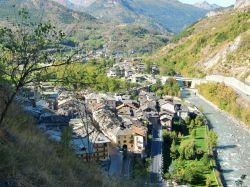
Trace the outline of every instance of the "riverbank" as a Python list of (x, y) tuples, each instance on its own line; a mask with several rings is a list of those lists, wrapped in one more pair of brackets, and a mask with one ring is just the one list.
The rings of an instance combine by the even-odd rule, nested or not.
[(233, 116), (228, 112), (225, 111), (221, 109), (215, 104), (207, 99), (198, 92), (198, 90), (194, 91), (198, 97), (199, 97), (210, 105), (216, 110), (220, 112), (226, 117), (227, 117), (234, 122), (234, 123), (239, 124), (244, 128), (244, 130), (248, 131), (250, 134), (250, 126), (241, 121)]
[(204, 84), (201, 84), (197, 86), (198, 91), (200, 95), (201, 95), (209, 101), (216, 105), (218, 108), (228, 113), (229, 113), (229, 115), (238, 120), (237, 123), (246, 124), (246, 126), (250, 127), (250, 102), (246, 99), (245, 99), (232, 88), (229, 87), (223, 84), (217, 83), (208, 83)]
[[(193, 91), (184, 98), (190, 103), (197, 106), (201, 106), (206, 117), (210, 122), (211, 126), (218, 136), (217, 147), (217, 151), (218, 155), (217, 156), (219, 163), (221, 167), (220, 171), (226, 184), (225, 186), (231, 186), (235, 185), (235, 181), (239, 179), (243, 174), (250, 174), (250, 143), (249, 145), (250, 139), (249, 132), (244, 129), (240, 124), (235, 122), (235, 120), (231, 120), (228, 116), (229, 115), (224, 113), (212, 104), (205, 99), (196, 94), (196, 96)], [(244, 184), (250, 184), (250, 177), (246, 177), (248, 178), (244, 182)]]
[[(164, 176), (167, 180), (170, 178), (179, 182), (185, 184), (189, 183), (196, 187), (206, 185), (218, 186), (222, 186), (220, 174), (216, 168), (216, 162), (215, 157), (213, 153), (214, 142), (216, 142), (216, 135), (209, 131), (208, 125), (202, 116), (198, 115), (199, 116), (191, 116), (182, 121), (177, 120), (173, 124), (173, 131), (171, 132), (163, 131), (163, 162), (164, 160), (163, 168)], [(199, 174), (196, 172), (199, 171)]]

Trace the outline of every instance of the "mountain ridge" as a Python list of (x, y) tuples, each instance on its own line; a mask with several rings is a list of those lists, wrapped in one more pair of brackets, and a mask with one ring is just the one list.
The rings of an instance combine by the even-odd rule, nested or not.
[(48, 0), (45, 4), (38, 0), (17, 0), (15, 1), (5, 1), (0, 8), (0, 21), (1, 25), (5, 25), (9, 22), (10, 23), (15, 22), (15, 16), (14, 12), (18, 13), (21, 8), (26, 8), (29, 12), (32, 18), (37, 21), (41, 20), (46, 21), (50, 21), (53, 25), (62, 30), (67, 34), (70, 41), (76, 44), (81, 43), (85, 45), (89, 52), (98, 50), (106, 54), (113, 55), (118, 53), (122, 54), (129, 53), (146, 53), (150, 52), (155, 48), (163, 46), (169, 40), (170, 34), (164, 31), (144, 29), (143, 25), (129, 24), (121, 24), (107, 23), (94, 17), (87, 13), (83, 12), (79, 12), (68, 9), (64, 6), (53, 1)]
[[(91, 0), (88, 6), (77, 6), (76, 5), (67, 8), (72, 8), (79, 11), (83, 11), (87, 12), (97, 18), (106, 21), (106, 22), (112, 20), (116, 22), (121, 23), (138, 24), (143, 23), (144, 26), (148, 26), (148, 28), (161, 29), (163, 28), (167, 31), (178, 32), (187, 26), (205, 16), (208, 10), (198, 8), (191, 5), (185, 4), (180, 2), (176, 0), (168, 0), (170, 1), (162, 0), (155, 1), (151, 0)], [(66, 6), (65, 0), (53, 0)]]
[(209, 11), (214, 10), (221, 8), (222, 7), (216, 4), (210, 4), (206, 1), (200, 1), (194, 4), (194, 6), (198, 8), (204, 9)]

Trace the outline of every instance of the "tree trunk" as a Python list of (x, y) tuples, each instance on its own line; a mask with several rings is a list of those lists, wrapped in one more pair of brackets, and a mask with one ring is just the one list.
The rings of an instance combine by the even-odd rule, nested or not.
[(16, 89), (16, 90), (11, 96), (8, 100), (8, 101), (5, 106), (4, 109), (1, 114), (0, 119), (0, 129), (3, 125), (3, 122), (5, 117), (6, 117), (8, 110), (14, 99), (17, 93), (17, 91), (20, 89)]

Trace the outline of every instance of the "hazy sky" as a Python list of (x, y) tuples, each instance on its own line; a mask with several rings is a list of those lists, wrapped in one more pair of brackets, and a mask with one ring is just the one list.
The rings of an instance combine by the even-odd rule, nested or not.
[[(221, 6), (225, 6), (223, 7), (229, 6), (235, 3), (235, 0), (206, 0), (208, 3), (213, 4), (213, 3), (217, 4)], [(193, 4), (199, 1), (202, 1), (200, 0), (178, 0), (185, 3)]]

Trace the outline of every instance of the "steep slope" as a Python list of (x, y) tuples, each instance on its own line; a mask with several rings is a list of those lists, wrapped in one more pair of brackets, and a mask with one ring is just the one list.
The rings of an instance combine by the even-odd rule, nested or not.
[(161, 69), (163, 74), (169, 74), (169, 72), (173, 72), (173, 70), (186, 76), (200, 77), (209, 74), (219, 74), (229, 76), (233, 76), (239, 79), (245, 80), (250, 74), (250, 11), (242, 9), (238, 11), (229, 11), (223, 14), (204, 19), (185, 30), (170, 44), (151, 57), (151, 60), (157, 58), (159, 63), (161, 64)]
[[(146, 26), (149, 28), (155, 28), (169, 30), (174, 32), (178, 32), (186, 26), (196, 21), (207, 14), (207, 10), (201, 9), (190, 5), (184, 4), (176, 0), (119, 0), (96, 0), (90, 2), (89, 6), (80, 5), (74, 4), (74, 7), (70, 7), (79, 10), (83, 10), (88, 12), (92, 15), (103, 20), (108, 21), (112, 20), (121, 23), (134, 23)], [(53, 1), (61, 2), (61, 0), (55, 0)], [(67, 3), (62, 3), (65, 5)]]
[(235, 7), (235, 9), (244, 8), (250, 6), (250, 0), (236, 0)]
[[(84, 43), (88, 50), (101, 50), (113, 54), (117, 53), (116, 48), (118, 48), (119, 53), (133, 53), (149, 52), (156, 48), (164, 45), (168, 41), (169, 35), (168, 33), (149, 30), (145, 29), (142, 27), (134, 25), (122, 25), (111, 23), (105, 23), (86, 13), (73, 11), (55, 2), (48, 0), (49, 1), (31, 0), (14, 0), (10, 1), (4, 0), (0, 0), (0, 24), (5, 25), (9, 22), (13, 22), (17, 16), (17, 13), (20, 8), (26, 8), (29, 12), (33, 20), (38, 21), (42, 20), (46, 21), (50, 20), (53, 25), (67, 33), (69, 39), (69, 43), (73, 45), (78, 45), (78, 43)], [(5, 20), (7, 16), (9, 20)]]
[[(100, 168), (96, 162), (85, 162), (83, 158), (77, 157), (72, 149), (66, 149), (62, 145), (50, 140), (35, 126), (36, 122), (34, 118), (33, 118), (23, 111), (20, 104), (13, 104), (8, 113), (4, 121), (4, 128), (2, 125), (0, 131), (0, 187), (43, 187), (47, 186), (60, 187), (67, 187), (71, 186), (78, 187), (93, 187), (97, 186), (110, 187), (115, 187), (119, 186), (123, 187), (130, 186), (132, 187), (141, 186), (140, 181), (128, 180), (122, 180), (118, 177), (114, 178), (109, 176)], [(0, 86), (0, 106), (5, 102), (3, 98), (9, 93)], [(0, 81), (2, 84), (4, 80), (0, 77)], [(2, 111), (2, 107), (0, 107), (0, 113)]]

